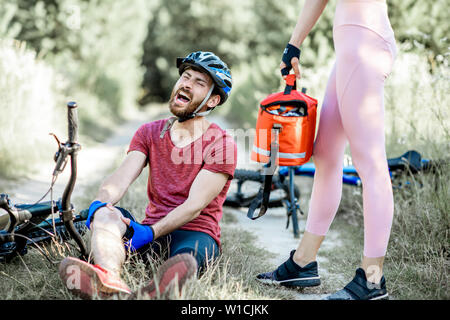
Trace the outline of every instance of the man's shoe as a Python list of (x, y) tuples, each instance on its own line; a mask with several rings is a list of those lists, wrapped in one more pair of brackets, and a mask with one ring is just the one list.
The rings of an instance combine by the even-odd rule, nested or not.
[(101, 297), (107, 297), (117, 293), (131, 294), (131, 290), (129, 288), (121, 279), (111, 275), (104, 269), (97, 265), (93, 265), (79, 259), (72, 257), (66, 257), (61, 263), (59, 267), (59, 274), (65, 286), (74, 294), (84, 299), (91, 299), (96, 296)]
[(289, 287), (308, 287), (317, 286), (321, 284), (320, 277), (318, 274), (318, 265), (316, 261), (310, 263), (303, 267), (301, 267), (293, 261), (293, 256), (296, 250), (292, 250), (289, 259), (278, 267), (277, 269), (271, 272), (264, 273), (257, 275), (257, 280), (264, 283), (271, 284), (275, 284), (284, 286)]
[(153, 280), (151, 280), (149, 284), (140, 289), (129, 297), (129, 299), (143, 298), (150, 299), (157, 297), (168, 297), (173, 290), (178, 287), (178, 293), (181, 294), (181, 291), (186, 281), (197, 273), (197, 260), (190, 254), (184, 253), (182, 254), (178, 254), (165, 261), (158, 270)]
[(386, 281), (383, 275), (379, 284), (372, 283), (367, 280), (365, 272), (362, 268), (357, 268), (355, 276), (352, 281), (347, 284), (344, 288), (329, 296), (324, 298), (324, 300), (389, 300), (388, 294), (386, 288)]

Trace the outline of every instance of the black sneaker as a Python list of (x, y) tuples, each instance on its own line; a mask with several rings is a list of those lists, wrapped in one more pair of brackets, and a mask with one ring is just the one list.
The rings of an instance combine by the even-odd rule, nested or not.
[(318, 265), (316, 261), (310, 263), (303, 267), (301, 267), (293, 261), (293, 256), (296, 250), (292, 250), (290, 254), (290, 258), (282, 264), (275, 270), (271, 272), (264, 273), (257, 275), (257, 280), (263, 283), (280, 285), (288, 287), (309, 287), (316, 286), (320, 285), (320, 277), (318, 274)]
[(367, 280), (365, 272), (362, 268), (357, 268), (355, 276), (352, 281), (345, 286), (344, 289), (340, 290), (335, 293), (328, 296), (323, 299), (326, 300), (389, 300), (388, 294), (386, 288), (386, 281), (383, 275), (379, 284), (372, 283)]

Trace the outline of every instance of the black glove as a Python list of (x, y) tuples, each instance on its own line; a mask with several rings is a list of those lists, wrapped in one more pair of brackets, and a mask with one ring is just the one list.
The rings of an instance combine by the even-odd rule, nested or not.
[(291, 59), (295, 57), (300, 58), (300, 56), (301, 50), (298, 48), (288, 43), (283, 53), (282, 60), (286, 65), (286, 67), (281, 70), (282, 75), (284, 76), (289, 74), (289, 72), (292, 68)]

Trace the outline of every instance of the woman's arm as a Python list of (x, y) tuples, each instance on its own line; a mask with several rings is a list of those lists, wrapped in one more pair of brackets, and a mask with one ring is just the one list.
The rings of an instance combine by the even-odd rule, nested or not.
[[(328, 0), (306, 0), (297, 22), (290, 39), (288, 43), (298, 48), (299, 48), (315, 24), (322, 13), (328, 2)], [(297, 77), (300, 78), (300, 73), (298, 65), (299, 61), (297, 57), (293, 57), (291, 61), (292, 66)], [(286, 68), (286, 64), (283, 61), (280, 65), (280, 69)]]
[(289, 43), (299, 48), (310, 31), (315, 24), (322, 13), (328, 2), (328, 0), (306, 0), (303, 8), (300, 14), (299, 18), (291, 36)]

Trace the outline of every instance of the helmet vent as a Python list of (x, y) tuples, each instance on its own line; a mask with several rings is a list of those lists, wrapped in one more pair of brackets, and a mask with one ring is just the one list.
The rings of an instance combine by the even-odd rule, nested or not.
[(223, 66), (218, 64), (210, 64), (209, 67), (220, 69), (223, 69)]
[(202, 62), (205, 62), (217, 60), (212, 56), (209, 57), (205, 59), (202, 59)]

